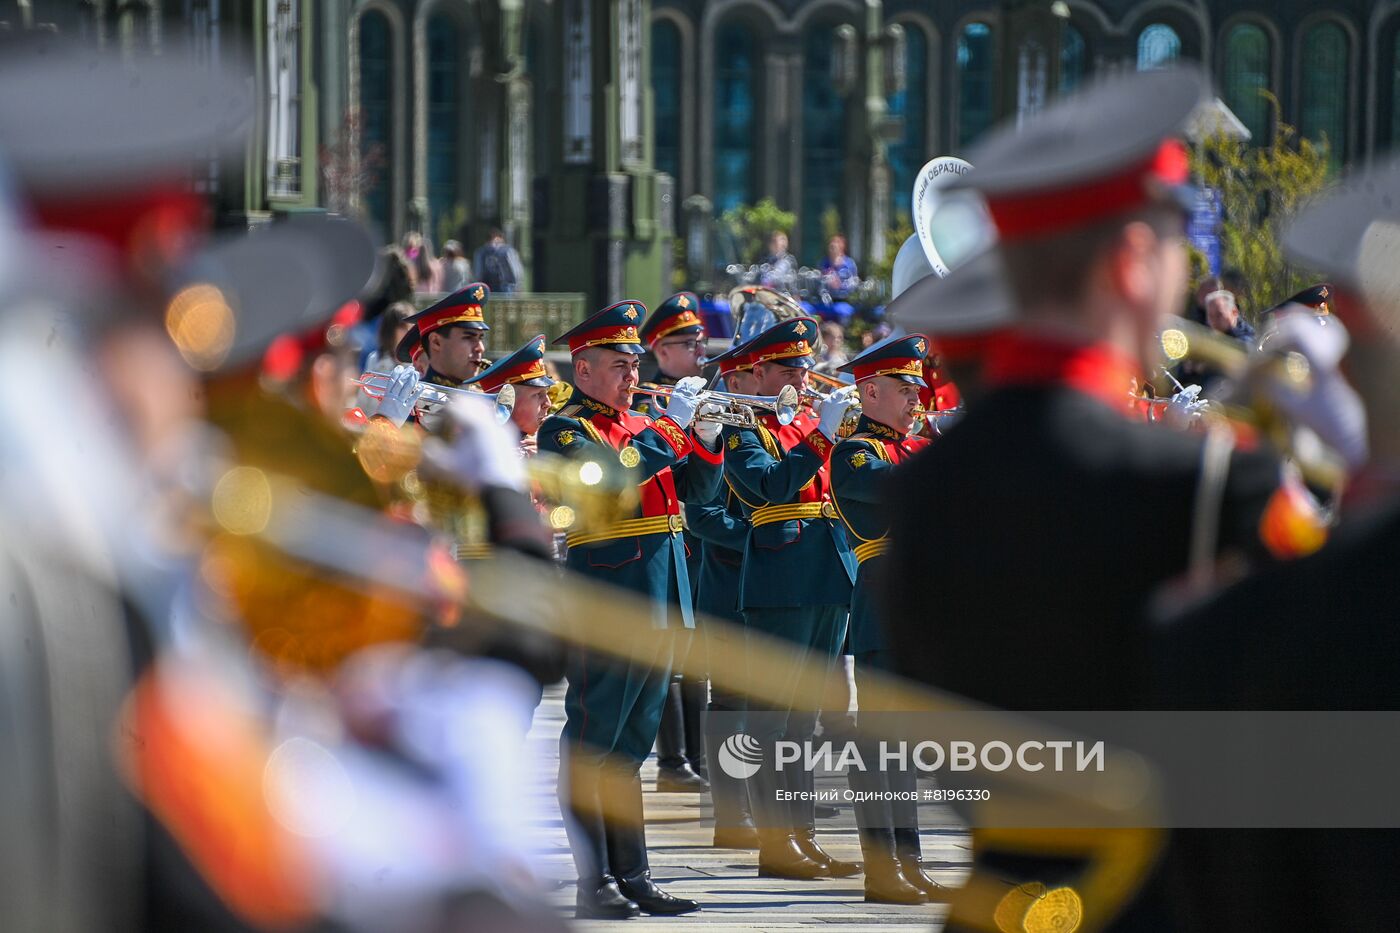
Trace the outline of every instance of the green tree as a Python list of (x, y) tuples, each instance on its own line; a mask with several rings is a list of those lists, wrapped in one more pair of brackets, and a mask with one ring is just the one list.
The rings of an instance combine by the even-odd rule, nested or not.
[(830, 206), (823, 211), (821, 218), (822, 228), (822, 241), (817, 250), (820, 255), (825, 256), (827, 242), (834, 236), (844, 233), (840, 211), (834, 206)]
[[(1317, 280), (1289, 263), (1284, 258), (1279, 240), (1280, 227), (1327, 184), (1329, 169), (1327, 144), (1300, 137), (1295, 128), (1280, 120), (1277, 98), (1267, 95), (1275, 109), (1274, 132), (1267, 145), (1254, 146), (1221, 133), (1203, 139), (1192, 148), (1191, 163), (1195, 175), (1205, 185), (1220, 191), (1223, 218), (1221, 240), (1222, 267), (1240, 270), (1245, 282), (1244, 292), (1239, 296), (1241, 308), (1252, 318)], [(1193, 275), (1196, 283), (1207, 273), (1200, 256), (1193, 257)]]
[(742, 204), (723, 213), (719, 222), (728, 229), (738, 245), (740, 254), (746, 262), (756, 262), (765, 255), (768, 236), (778, 229), (791, 234), (797, 221), (795, 213), (781, 209), (771, 198), (764, 198), (754, 205)]
[[(441, 247), (447, 240), (454, 239), (462, 241), (469, 217), (468, 210), (464, 204), (457, 202), (439, 218), (436, 231), (437, 237), (436, 244), (439, 251)], [(471, 252), (468, 248), (468, 259)]]

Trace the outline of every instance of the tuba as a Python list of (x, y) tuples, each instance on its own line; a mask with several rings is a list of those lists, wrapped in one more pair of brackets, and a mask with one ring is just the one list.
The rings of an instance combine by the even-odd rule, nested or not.
[(734, 346), (748, 340), (775, 324), (808, 314), (798, 301), (788, 294), (766, 285), (744, 284), (729, 290), (728, 299), (734, 324)]

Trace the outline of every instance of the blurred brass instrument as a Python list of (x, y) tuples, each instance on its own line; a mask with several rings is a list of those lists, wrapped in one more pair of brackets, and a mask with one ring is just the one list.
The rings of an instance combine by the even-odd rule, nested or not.
[[(722, 411), (697, 415), (697, 420), (742, 427), (755, 427), (759, 424), (753, 410), (759, 409), (773, 412), (781, 425), (790, 424), (796, 416), (799, 405), (798, 393), (792, 386), (786, 386), (775, 396), (746, 395), (715, 390), (702, 390), (697, 397), (697, 406), (712, 403), (722, 406)], [(649, 387), (634, 386), (631, 392), (661, 399), (669, 399), (674, 393), (674, 388), (666, 386)]]
[[(1244, 350), (1236, 340), (1223, 336), (1210, 328), (1188, 320), (1175, 320), (1159, 334), (1160, 347), (1167, 360), (1165, 370), (1186, 359), (1205, 362), (1221, 371), (1232, 383), (1223, 398), (1212, 399), (1207, 415), (1255, 426), (1264, 431), (1287, 456), (1295, 462), (1310, 485), (1336, 492), (1345, 484), (1346, 470), (1341, 458), (1318, 444), (1304, 446), (1296, 443), (1296, 427), (1288, 423), (1268, 400), (1264, 390), (1267, 386), (1285, 386), (1296, 391), (1305, 391), (1312, 381), (1311, 366), (1306, 356), (1292, 351), (1280, 354)], [(1157, 403), (1169, 404), (1169, 399), (1152, 399), (1154, 416)]]
[(738, 333), (744, 306), (749, 303), (757, 303), (772, 312), (777, 322), (807, 315), (799, 302), (790, 295), (768, 286), (755, 284), (744, 284), (731, 289), (727, 296), (735, 327), (735, 333)]
[[(495, 402), (495, 415), (498, 422), (503, 424), (511, 419), (515, 402), (515, 387), (509, 384), (503, 385), (497, 393), (491, 394), (425, 383), (419, 383), (419, 391), (414, 402), (414, 410), (421, 414), (437, 414), (455, 397), (484, 398)], [(367, 371), (356, 382), (373, 398), (382, 399), (394, 377), (386, 373)]]

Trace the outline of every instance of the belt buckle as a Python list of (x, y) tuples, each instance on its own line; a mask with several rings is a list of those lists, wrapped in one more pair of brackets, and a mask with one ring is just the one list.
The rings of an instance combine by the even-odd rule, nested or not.
[(835, 519), (837, 514), (833, 504), (828, 501), (824, 501), (821, 506), (821, 516), (826, 519)]
[(668, 523), (670, 534), (677, 534), (682, 530), (683, 526), (682, 517), (678, 514), (672, 514), (668, 516)]

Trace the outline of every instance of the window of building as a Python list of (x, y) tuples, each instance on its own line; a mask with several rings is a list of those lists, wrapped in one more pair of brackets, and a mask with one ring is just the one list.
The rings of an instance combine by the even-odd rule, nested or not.
[(393, 171), (392, 161), (391, 26), (385, 13), (371, 10), (361, 16), (359, 24), (359, 69), (361, 157), (368, 160), (373, 176), (364, 199), (367, 219), (385, 238), (393, 236), (390, 208)]
[(1266, 143), (1269, 139), (1271, 105), (1261, 92), (1269, 90), (1271, 66), (1271, 52), (1268, 36), (1261, 27), (1248, 23), (1236, 25), (1230, 30), (1226, 40), (1223, 97), (1224, 102), (1250, 132), (1256, 144)]
[(968, 23), (962, 30), (958, 38), (956, 60), (958, 83), (957, 139), (959, 147), (966, 147), (992, 125), (995, 119), (995, 52), (993, 29), (986, 23)]
[(1017, 118), (1018, 124), (1040, 112), (1045, 106), (1048, 90), (1048, 57), (1044, 46), (1036, 39), (1028, 38), (1023, 40), (1017, 52)]
[(1072, 93), (1082, 84), (1088, 74), (1088, 57), (1087, 44), (1082, 33), (1073, 25), (1065, 24), (1062, 30), (1060, 56), (1059, 91), (1063, 94)]
[(1137, 50), (1137, 69), (1141, 71), (1162, 68), (1176, 61), (1181, 55), (1181, 40), (1175, 29), (1164, 23), (1153, 23), (1144, 28), (1139, 35)]
[(452, 213), (455, 206), (465, 201), (461, 188), (462, 129), (464, 118), (460, 76), (465, 66), (460, 29), (454, 18), (438, 12), (429, 18), (426, 31), (428, 59), (427, 64), (427, 189), (429, 213), (427, 228), (436, 238), (441, 220)]
[(651, 25), (652, 82), (654, 117), (654, 156), (656, 169), (678, 179), (680, 175), (681, 111), (681, 42), (679, 29), (675, 23), (666, 19), (657, 19)]
[(300, 55), (299, 0), (267, 0), (268, 62), (268, 113), (267, 180), (268, 194), (273, 197), (296, 197), (301, 190), (300, 87)]
[(718, 31), (715, 44), (714, 151), (714, 209), (722, 212), (756, 199), (756, 94), (759, 69), (759, 48), (751, 26), (733, 18)]
[(923, 30), (914, 24), (905, 23), (905, 89), (889, 97), (888, 104), (889, 114), (903, 119), (901, 137), (889, 145), (887, 153), (891, 176), (891, 218), (894, 223), (910, 219), (912, 194), (915, 175), (930, 155), (927, 149), (928, 71), (928, 41)]
[(1324, 22), (1311, 27), (1304, 36), (1302, 48), (1301, 95), (1299, 129), (1304, 136), (1315, 141), (1326, 139), (1329, 145), (1329, 162), (1335, 171), (1346, 159), (1346, 124), (1348, 105), (1348, 39), (1342, 27), (1334, 22)]
[(823, 214), (841, 211), (846, 163), (846, 100), (836, 92), (832, 79), (835, 48), (835, 24), (829, 23), (810, 28), (804, 39), (802, 182), (802, 194), (799, 217), (801, 234), (800, 253), (803, 262), (814, 266), (824, 254)]

